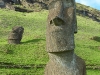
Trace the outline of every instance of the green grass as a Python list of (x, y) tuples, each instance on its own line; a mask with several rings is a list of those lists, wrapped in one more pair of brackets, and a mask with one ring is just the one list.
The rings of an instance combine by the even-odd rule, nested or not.
[(76, 8), (80, 10), (87, 10), (92, 13), (96, 15), (98, 15), (99, 18), (100, 16), (99, 14), (100, 10), (98, 10), (89, 6), (83, 5), (85, 4), (76, 3)]
[(88, 69), (87, 71), (87, 75), (100, 75), (100, 70), (93, 70), (89, 69), (91, 70)]
[(75, 50), (77, 55), (81, 56), (86, 62), (87, 66), (88, 64), (91, 65), (100, 65), (100, 59), (99, 61), (100, 57), (99, 54), (100, 56), (100, 49), (99, 48), (100, 44), (98, 43), (100, 43), (99, 39), (100, 39), (99, 35), (100, 36), (99, 32), (100, 30), (99, 26), (100, 28), (100, 24), (98, 22), (92, 21), (92, 20), (87, 18), (86, 16), (85, 18), (83, 17), (77, 16), (78, 20), (78, 33), (76, 34), (75, 35), (76, 49)]
[(41, 69), (0, 69), (0, 75), (43, 75), (44, 73), (43, 74), (44, 70), (40, 68)]
[[(44, 75), (44, 69), (40, 68), (41, 69), (0, 69), (0, 75)], [(100, 75), (100, 71), (98, 70), (87, 70), (87, 75)]]
[[(9, 10), (1, 9), (0, 12), (0, 62), (9, 63), (11, 63), (19, 65), (29, 65), (33, 64), (37, 65), (42, 64), (46, 64), (48, 61), (48, 57), (45, 46), (46, 46), (46, 35), (45, 37), (46, 31), (46, 24), (47, 19), (48, 11), (35, 12), (29, 13), (22, 13)], [(100, 25), (99, 23), (92, 20), (86, 17), (77, 16), (78, 24), (78, 32), (79, 33), (75, 34), (75, 46), (76, 44), (75, 53), (86, 61), (86, 65), (100, 65), (100, 44), (99, 46), (100, 40)], [(43, 75), (44, 71), (44, 68), (25, 69), (24, 69), (4, 68), (1, 68), (0, 70), (0, 74), (5, 75)], [(7, 42), (7, 40), (9, 33), (11, 30), (13, 26), (19, 26), (17, 25), (25, 27), (24, 28), (24, 31), (23, 38), (21, 42), (21, 44), (17, 45), (9, 45)], [(100, 73), (98, 70), (88, 70), (87, 68), (87, 75), (99, 75)]]
[[(0, 35), (0, 61), (3, 62), (7, 62), (11, 63), (10, 62), (18, 64), (46, 64), (47, 60), (47, 54), (45, 50), (45, 32), (46, 24), (45, 20), (46, 22), (47, 12), (45, 11), (41, 12), (25, 13), (21, 13), (13, 11), (1, 10), (0, 11), (2, 16), (0, 16), (2, 26), (0, 27), (1, 31), (0, 32), (2, 35)], [(20, 45), (11, 45), (7, 44), (7, 38), (13, 26), (17, 26), (15, 25), (23, 26), (24, 28), (24, 32), (22, 42)], [(7, 27), (3, 27), (4, 24)], [(10, 49), (11, 53), (8, 52)], [(3, 16), (5, 17), (2, 17)], [(41, 59), (42, 58), (44, 59)]]

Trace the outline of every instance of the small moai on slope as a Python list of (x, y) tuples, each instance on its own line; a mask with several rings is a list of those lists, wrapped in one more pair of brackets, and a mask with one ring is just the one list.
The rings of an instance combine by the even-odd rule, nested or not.
[(75, 47), (74, 40), (74, 33), (78, 32), (77, 31), (77, 26), (76, 13), (75, 0), (49, 0), (49, 10), (48, 21), (46, 37), (46, 46), (49, 57), (49, 61), (46, 66), (45, 69), (45, 75), (86, 75), (86, 68), (85, 63), (81, 58), (76, 55), (75, 55), (74, 51)]
[(14, 27), (13, 27), (11, 32), (10, 33), (8, 37), (8, 43), (11, 44), (20, 44), (20, 40), (21, 41), (24, 30), (25, 29), (21, 26), (16, 26)]

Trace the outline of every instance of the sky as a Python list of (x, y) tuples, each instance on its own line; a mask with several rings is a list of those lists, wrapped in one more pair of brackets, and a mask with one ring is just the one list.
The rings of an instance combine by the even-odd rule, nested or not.
[(100, 10), (100, 0), (74, 0), (78, 3), (80, 3), (94, 8)]

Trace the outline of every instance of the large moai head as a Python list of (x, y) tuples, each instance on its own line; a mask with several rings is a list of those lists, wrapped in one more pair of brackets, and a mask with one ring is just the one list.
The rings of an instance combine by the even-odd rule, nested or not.
[(10, 33), (8, 37), (8, 43), (11, 44), (19, 44), (22, 38), (23, 32), (24, 32), (24, 28), (21, 26), (16, 26), (14, 27), (13, 27), (11, 32)]
[(47, 41), (47, 52), (61, 52), (65, 51), (74, 50), (74, 32), (77, 32), (76, 21), (75, 6), (75, 1), (73, 0), (49, 0), (49, 13), (48, 18), (47, 33), (47, 39), (46, 37)]

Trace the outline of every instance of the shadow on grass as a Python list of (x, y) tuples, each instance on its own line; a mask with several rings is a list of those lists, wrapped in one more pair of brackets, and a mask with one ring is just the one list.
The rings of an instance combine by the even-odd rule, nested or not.
[(100, 37), (96, 36), (92, 37), (91, 39), (96, 41), (99, 42), (100, 42)]
[(38, 42), (42, 40), (45, 41), (45, 39), (31, 39), (33, 40), (24, 41), (26, 42), (21, 42), (21, 44), (31, 43), (35, 42), (33, 43)]

